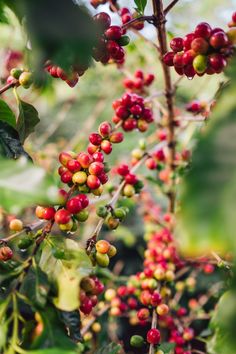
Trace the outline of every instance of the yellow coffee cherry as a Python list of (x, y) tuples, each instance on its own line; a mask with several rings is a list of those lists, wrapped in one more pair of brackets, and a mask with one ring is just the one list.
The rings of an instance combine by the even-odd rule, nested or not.
[(19, 219), (13, 219), (12, 221), (11, 219), (9, 226), (10, 230), (17, 232), (22, 231), (23, 227), (23, 222)]
[(96, 322), (92, 325), (92, 329), (95, 333), (99, 333), (101, 331), (101, 327), (100, 323)]

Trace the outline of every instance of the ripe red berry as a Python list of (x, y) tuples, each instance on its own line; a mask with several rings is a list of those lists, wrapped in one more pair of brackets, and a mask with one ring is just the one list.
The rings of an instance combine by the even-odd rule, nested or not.
[(55, 212), (56, 212), (54, 208), (52, 207), (46, 207), (45, 209), (44, 207), (43, 215), (43, 219), (47, 220), (51, 220), (54, 219)]
[(140, 116), (142, 113), (142, 107), (140, 105), (136, 104), (134, 105), (130, 108), (130, 112), (134, 115), (136, 116)]
[(122, 119), (126, 119), (129, 115), (129, 111), (125, 108), (127, 107), (121, 106), (119, 106), (115, 111), (115, 112), (117, 116), (118, 117)]
[(87, 148), (87, 152), (91, 155), (93, 155), (99, 148), (99, 146), (96, 146), (90, 143), (89, 144)]
[(111, 145), (110, 141), (106, 140), (103, 140), (101, 144), (101, 148), (103, 152), (104, 151), (105, 154), (110, 154), (112, 150), (112, 143)]
[(73, 159), (72, 158), (71, 154), (70, 154), (66, 152), (61, 152), (59, 155), (59, 160), (62, 165), (66, 167), (69, 160)]
[(145, 163), (146, 167), (151, 170), (152, 170), (156, 169), (157, 165), (157, 164), (153, 158), (148, 158)]
[(213, 54), (208, 57), (210, 65), (217, 73), (220, 73), (226, 65), (227, 63), (223, 56), (221, 54), (215, 53), (217, 54)]
[(173, 62), (175, 67), (179, 67), (182, 68), (184, 64), (183, 63), (183, 53), (176, 53), (174, 56)]
[(56, 211), (55, 215), (54, 219), (55, 217), (55, 222), (59, 224), (66, 224), (71, 220), (71, 216), (68, 210), (67, 210), (63, 208), (64, 209), (58, 209), (60, 210)]
[(188, 65), (192, 64), (193, 61), (196, 55), (196, 53), (191, 49), (183, 53), (183, 58), (182, 56), (183, 63), (184, 65)]
[(209, 24), (205, 22), (202, 22), (198, 24), (195, 29), (194, 33), (196, 37), (201, 37), (206, 38), (206, 39), (210, 37), (212, 29), (211, 28)]
[(148, 319), (150, 315), (150, 314), (149, 310), (147, 308), (143, 308), (141, 309), (137, 312), (137, 316), (139, 320), (143, 321)]
[(125, 131), (130, 131), (134, 130), (137, 126), (137, 121), (133, 118), (129, 118), (127, 119), (123, 122), (122, 126)]
[(125, 177), (126, 184), (127, 183), (133, 185), (137, 183), (138, 181), (138, 180), (136, 175), (131, 173), (128, 173)]
[(67, 209), (70, 213), (75, 214), (79, 213), (82, 209), (82, 206), (80, 200), (78, 198), (74, 197), (67, 201), (66, 206)]
[(64, 183), (66, 183), (66, 184), (71, 182), (72, 180), (72, 176), (73, 176), (72, 172), (71, 172), (67, 170), (66, 172), (62, 173), (61, 177), (61, 181)]
[(82, 152), (78, 155), (77, 159), (82, 167), (82, 168), (86, 168), (85, 169), (89, 167), (89, 166), (92, 161), (92, 158), (86, 153)]
[(194, 33), (190, 33), (188, 34), (183, 38), (183, 42), (184, 50), (188, 50), (191, 49), (191, 44), (194, 39), (195, 38), (196, 38), (195, 34)]
[(89, 204), (89, 200), (87, 196), (88, 195), (83, 194), (79, 194), (76, 196), (74, 197), (79, 200), (82, 206), (82, 209), (86, 208)]
[(96, 23), (98, 23), (101, 27), (101, 28), (105, 29), (109, 28), (111, 23), (111, 19), (109, 15), (108, 14), (104, 12), (99, 12), (101, 13), (96, 14), (93, 18)]
[(226, 34), (222, 31), (221, 32), (217, 32), (210, 37), (210, 44), (213, 48), (218, 49), (227, 46), (229, 44), (229, 40)]
[(80, 164), (77, 160), (72, 159), (67, 162), (67, 166), (68, 170), (72, 172), (73, 173), (77, 172), (81, 169), (81, 165)]
[(10, 247), (6, 246), (4, 246), (0, 248), (0, 261), (6, 261), (10, 260), (13, 256), (13, 252)]
[(163, 57), (163, 62), (168, 66), (172, 66), (174, 65), (173, 61), (175, 54), (174, 52), (167, 52)]
[(104, 171), (104, 164), (100, 162), (94, 162), (90, 164), (89, 168), (88, 172), (89, 170), (89, 174), (98, 176), (100, 174)]
[(92, 311), (93, 305), (93, 304), (90, 298), (86, 296), (82, 303), (80, 307), (80, 309), (83, 313), (87, 315), (88, 314)]
[(145, 78), (145, 85), (147, 86), (152, 85), (150, 84), (154, 81), (155, 77), (153, 74), (148, 74)]
[(99, 178), (97, 176), (93, 175), (89, 175), (86, 182), (88, 187), (92, 190), (99, 188), (101, 183), (100, 182)]
[(129, 166), (125, 164), (120, 165), (117, 169), (117, 173), (122, 176), (126, 176), (129, 172)]
[(98, 129), (99, 133), (102, 137), (106, 137), (109, 136), (112, 130), (112, 127), (110, 123), (108, 122), (104, 122), (100, 124)]
[(103, 162), (104, 160), (104, 155), (100, 152), (95, 152), (92, 156), (94, 161), (99, 162)]
[(160, 293), (158, 291), (154, 291), (152, 295), (151, 296), (150, 302), (152, 306), (156, 307), (157, 306), (161, 303), (162, 299)]
[(147, 334), (147, 342), (154, 345), (158, 344), (160, 342), (161, 334), (160, 336), (160, 331), (158, 329), (154, 328), (153, 328), (149, 330)]
[(235, 24), (236, 22), (236, 13), (235, 11), (232, 15), (232, 20)]
[(203, 54), (207, 53), (209, 46), (208, 42), (203, 38), (202, 37), (198, 37), (193, 40), (191, 44), (191, 48), (195, 53), (199, 54)]
[(106, 35), (107, 39), (113, 40), (117, 40), (121, 38), (122, 34), (122, 30), (121, 27), (117, 26), (110, 26), (105, 32), (105, 37)]
[(99, 146), (100, 145), (102, 141), (102, 136), (101, 138), (100, 134), (96, 133), (91, 133), (89, 137), (89, 139), (90, 143), (96, 146)]
[(175, 52), (179, 52), (183, 50), (183, 39), (179, 37), (175, 37), (177, 38), (173, 38), (170, 43), (170, 45), (171, 49)]

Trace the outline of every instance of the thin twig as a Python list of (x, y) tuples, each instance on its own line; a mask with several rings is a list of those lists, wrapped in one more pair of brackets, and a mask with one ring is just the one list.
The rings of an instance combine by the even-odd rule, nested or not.
[(133, 25), (134, 23), (148, 21), (146, 22), (152, 23), (154, 19), (154, 17), (152, 16), (139, 16), (141, 17), (134, 18), (132, 19), (128, 22), (122, 25), (122, 28), (128, 28), (128, 27)]
[(174, 0), (165, 8), (164, 13), (165, 15), (176, 5), (179, 0)]
[(4, 93), (6, 91), (11, 88), (12, 88), (18, 84), (18, 82), (19, 81), (16, 80), (12, 81), (13, 82), (7, 84), (0, 89), (0, 94)]

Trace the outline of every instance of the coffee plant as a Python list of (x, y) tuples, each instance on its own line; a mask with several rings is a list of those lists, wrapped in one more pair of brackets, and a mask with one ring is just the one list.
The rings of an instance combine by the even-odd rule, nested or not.
[[(124, 353), (167, 354), (236, 354), (236, 342), (234, 332), (236, 317), (234, 256), (236, 249), (235, 237), (236, 105), (235, 99), (236, 75), (235, 47), (236, 43), (236, 12), (226, 8), (223, 29), (203, 19), (188, 28), (184, 13), (192, 6), (192, 2), (153, 0), (136, 0), (123, 4), (119, 0), (59, 1), (1, 0), (0, 5), (0, 25), (2, 29), (0, 111), (0, 351), (4, 354), (120, 354)], [(203, 90), (211, 82), (210, 95)], [(182, 25), (178, 26), (180, 10)]]

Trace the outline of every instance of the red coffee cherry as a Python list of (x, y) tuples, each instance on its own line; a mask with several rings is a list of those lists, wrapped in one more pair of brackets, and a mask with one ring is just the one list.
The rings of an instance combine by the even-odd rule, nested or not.
[(69, 211), (63, 208), (64, 209), (58, 209), (60, 210), (56, 211), (55, 216), (55, 222), (59, 224), (65, 224), (69, 223), (69, 222), (71, 219), (71, 215)]
[(89, 204), (89, 200), (87, 196), (88, 195), (82, 194), (78, 194), (78, 195), (73, 198), (75, 198), (79, 200), (82, 206), (82, 209), (86, 208)]
[(119, 132), (115, 132), (111, 134), (109, 138), (111, 143), (119, 143), (123, 141), (124, 137), (123, 133)]
[(89, 175), (86, 182), (88, 187), (92, 190), (96, 189), (100, 187), (101, 183), (98, 177), (94, 175)]
[(121, 27), (117, 26), (110, 26), (105, 32), (105, 34), (106, 38), (112, 40), (116, 40), (120, 39), (122, 35), (122, 31)]
[(81, 169), (81, 165), (80, 164), (77, 160), (72, 159), (68, 161), (66, 166), (70, 172), (71, 171), (73, 173), (77, 172)]
[(72, 159), (72, 158), (71, 154), (70, 154), (66, 152), (61, 152), (59, 155), (59, 160), (62, 165), (66, 167), (67, 167), (67, 165), (68, 161)]
[(72, 172), (68, 171), (67, 171), (63, 173), (62, 173), (61, 177), (61, 181), (66, 184), (71, 182), (72, 180), (73, 175)]
[(173, 38), (170, 43), (170, 45), (171, 49), (175, 52), (179, 52), (183, 50), (183, 39), (179, 37), (175, 37), (177, 38)]
[(112, 127), (110, 123), (108, 122), (104, 122), (100, 124), (98, 129), (99, 133), (102, 137), (108, 137), (110, 134), (112, 130)]
[(202, 22), (198, 24), (195, 29), (194, 33), (196, 37), (200, 37), (208, 39), (210, 37), (212, 29), (211, 28), (209, 24), (205, 22)]
[(148, 319), (150, 315), (150, 313), (148, 309), (147, 308), (143, 308), (141, 309), (137, 312), (137, 316), (140, 321), (143, 321)]
[(106, 154), (110, 154), (112, 150), (112, 143), (111, 145), (110, 141), (106, 140), (103, 140), (101, 144), (101, 148), (104, 152)]
[(99, 146), (100, 145), (102, 141), (102, 136), (101, 138), (100, 134), (96, 133), (92, 133), (91, 135), (90, 133), (89, 140), (91, 143), (92, 144), (96, 146)]
[(100, 174), (104, 171), (104, 164), (100, 162), (94, 162), (90, 164), (89, 168), (88, 172), (89, 170), (89, 174), (98, 176)]
[(111, 20), (110, 16), (106, 13), (105, 12), (101, 12), (97, 14), (93, 17), (93, 18), (96, 23), (100, 26), (101, 26), (101, 28), (105, 30), (105, 29), (109, 28), (111, 24)]
[(103, 162), (104, 160), (104, 155), (100, 152), (95, 152), (92, 156), (94, 161), (99, 162)]
[(92, 158), (86, 153), (82, 152), (78, 155), (77, 159), (82, 167), (83, 168), (87, 169), (92, 161)]
[(147, 342), (154, 345), (158, 344), (160, 342), (161, 334), (160, 336), (160, 331), (158, 329), (154, 328), (153, 328), (149, 330), (147, 334)]
[(82, 209), (82, 205), (79, 199), (75, 197), (74, 197), (69, 200), (68, 200), (66, 204), (66, 208), (71, 214), (75, 214), (79, 213)]
[(13, 252), (10, 247), (6, 246), (2, 246), (0, 249), (0, 261), (6, 261), (10, 260), (13, 256)]
[(200, 54), (206, 54), (208, 50), (209, 46), (208, 42), (203, 38), (199, 37), (193, 40), (191, 44), (191, 48), (195, 53)]
[(44, 207), (43, 215), (43, 219), (48, 220), (53, 220), (55, 215), (55, 211), (56, 212), (54, 207), (46, 207), (45, 209)]
[(213, 34), (210, 38), (210, 44), (213, 48), (218, 49), (227, 46), (229, 44), (229, 40), (226, 34), (222, 31), (221, 31)]

